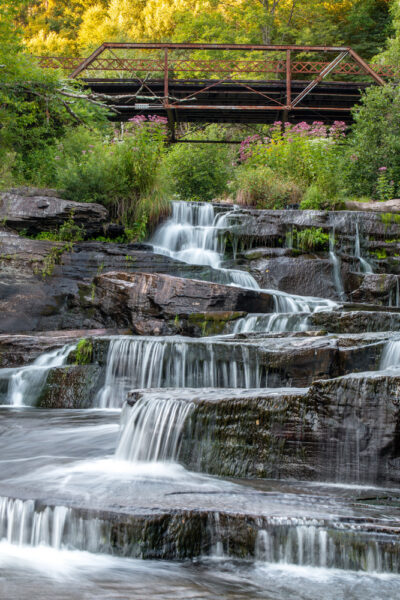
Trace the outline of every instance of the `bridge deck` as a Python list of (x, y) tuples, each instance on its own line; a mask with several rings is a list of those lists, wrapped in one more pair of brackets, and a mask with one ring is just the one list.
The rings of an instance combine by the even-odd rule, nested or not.
[[(298, 106), (287, 109), (285, 102), (287, 92), (285, 80), (262, 81), (249, 81), (245, 80), (224, 82), (212, 80), (169, 80), (169, 103), (167, 107), (163, 101), (164, 89), (164, 81), (160, 79), (147, 81), (144, 90), (142, 83), (135, 79), (84, 79), (85, 83), (96, 93), (105, 94), (111, 98), (107, 101), (118, 111), (110, 118), (120, 121), (125, 121), (139, 114), (154, 114), (167, 117), (175, 123), (184, 122), (269, 123), (279, 120), (288, 120), (293, 123), (301, 121), (313, 122), (318, 121), (332, 122), (336, 120), (351, 122), (351, 109), (360, 99), (360, 92), (371, 84), (348, 82), (323, 82), (313, 89)], [(291, 86), (293, 98), (307, 87), (308, 81), (292, 81)]]

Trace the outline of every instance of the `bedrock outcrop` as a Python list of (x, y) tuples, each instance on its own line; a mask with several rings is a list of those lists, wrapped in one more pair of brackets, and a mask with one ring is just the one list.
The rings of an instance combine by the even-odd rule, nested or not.
[[(309, 390), (292, 388), (268, 390), (200, 390), (190, 389), (174, 391), (174, 397), (194, 405), (182, 434), (180, 460), (191, 469), (223, 476), (309, 479), (320, 481), (385, 484), (400, 482), (400, 377), (397, 373), (380, 372), (353, 374), (342, 377), (314, 382)], [(128, 402), (134, 404), (152, 391), (132, 391)], [(170, 397), (168, 390), (156, 390), (157, 397)]]
[(71, 244), (25, 238), (5, 228), (0, 228), (0, 333), (8, 333), (68, 329), (81, 329), (104, 328), (104, 322), (95, 319), (93, 308), (81, 302), (81, 298), (92, 295), (93, 289), (93, 278), (100, 273), (117, 270), (126, 272), (145, 271), (151, 273), (167, 273), (183, 277), (190, 277), (198, 279), (212, 279), (212, 268), (193, 265), (188, 265), (165, 256), (153, 254), (149, 248), (140, 244), (122, 244), (99, 242), (83, 242)]
[(94, 279), (94, 297), (86, 299), (95, 309), (99, 311), (105, 320), (121, 325), (132, 325), (139, 316), (148, 316), (155, 320), (208, 312), (227, 311), (270, 312), (274, 310), (274, 300), (272, 295), (264, 292), (191, 279), (186, 279), (163, 274), (111, 272), (99, 276)]
[(22, 188), (16, 188), (0, 194), (0, 221), (7, 226), (19, 231), (24, 230), (30, 235), (34, 235), (43, 231), (53, 231), (63, 224), (67, 220), (72, 219), (74, 223), (82, 227), (87, 235), (92, 235), (104, 233), (103, 228), (108, 219), (108, 210), (100, 204), (69, 201), (62, 198), (58, 191), (50, 189)]

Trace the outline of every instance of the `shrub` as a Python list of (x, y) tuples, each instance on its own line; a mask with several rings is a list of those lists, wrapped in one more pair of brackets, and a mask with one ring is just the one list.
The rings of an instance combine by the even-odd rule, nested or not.
[(248, 167), (244, 165), (236, 169), (235, 178), (231, 186), (236, 195), (236, 201), (241, 204), (267, 209), (279, 209), (289, 205), (295, 205), (299, 203), (302, 193), (298, 185), (292, 181), (281, 177), (268, 167), (263, 166), (257, 167)]
[(367, 195), (382, 198), (378, 184), (381, 168), (385, 168), (385, 177), (389, 182), (393, 181), (394, 189), (389, 192), (393, 195), (400, 192), (400, 87), (389, 85), (380, 87), (376, 86), (368, 88), (362, 97), (361, 104), (353, 110), (354, 122), (351, 135), (347, 141), (347, 168), (345, 172), (349, 190), (356, 195)]
[(66, 197), (72, 200), (101, 203), (109, 208), (111, 216), (127, 226), (152, 223), (158, 219), (161, 212), (169, 211), (169, 188), (162, 161), (165, 151), (165, 133), (164, 120), (157, 118), (136, 117), (123, 140), (115, 138), (102, 139), (97, 133), (91, 137), (85, 132), (80, 131), (78, 136), (69, 135), (60, 141), (58, 154), (55, 158), (58, 162), (57, 184), (64, 190)]
[(323, 191), (326, 198), (333, 199), (340, 194), (342, 187), (341, 178), (337, 175), (342, 171), (343, 155), (343, 143), (345, 135), (345, 124), (341, 122), (336, 122), (329, 127), (320, 122), (315, 122), (311, 125), (300, 123), (296, 125), (286, 124), (282, 130), (282, 123), (278, 122), (271, 127), (268, 135), (263, 137), (256, 135), (249, 138), (242, 143), (240, 151), (240, 161), (249, 166), (267, 166), (283, 179), (295, 181), (298, 187), (303, 189), (315, 184)]
[(70, 217), (60, 226), (58, 230), (54, 231), (47, 231), (41, 232), (35, 236), (35, 239), (55, 241), (76, 242), (84, 240), (84, 228), (74, 222), (73, 217), (73, 211), (71, 211)]
[(308, 228), (298, 231), (293, 231), (294, 244), (300, 249), (304, 251), (317, 250), (326, 250), (329, 246), (329, 234), (323, 232), (322, 228), (316, 228)]
[[(213, 144), (189, 143), (187, 144), (177, 144), (172, 147), (166, 159), (166, 167), (174, 185), (175, 191), (182, 200), (210, 201), (222, 195), (226, 190), (233, 170), (231, 149), (224, 144)], [(203, 137), (207, 139), (207, 132)]]
[(343, 203), (340, 197), (329, 197), (325, 191), (320, 186), (321, 184), (314, 183), (308, 187), (300, 204), (300, 208), (304, 210), (336, 210), (342, 208)]

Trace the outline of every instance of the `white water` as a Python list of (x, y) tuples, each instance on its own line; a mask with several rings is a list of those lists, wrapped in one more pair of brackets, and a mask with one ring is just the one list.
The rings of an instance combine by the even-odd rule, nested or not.
[(334, 281), (337, 293), (340, 300), (344, 300), (345, 298), (344, 290), (342, 280), (339, 260), (335, 252), (335, 232), (336, 231), (332, 230), (329, 235), (329, 253), (333, 268)]
[[(129, 390), (136, 389), (169, 387), (182, 388), (200, 388), (207, 387), (230, 388), (259, 388), (261, 384), (261, 370), (256, 353), (251, 352), (251, 347), (233, 343), (227, 347), (228, 342), (209, 338), (197, 339), (175, 337), (163, 338), (129, 337), (120, 336), (111, 340), (108, 353), (105, 382), (97, 397), (97, 405), (102, 408), (110, 408), (121, 407)], [(220, 347), (222, 352), (218, 352)]]
[[(221, 273), (221, 283), (228, 283), (246, 288), (255, 289), (261, 289), (253, 276), (245, 271), (222, 269), (225, 249), (224, 234), (230, 227), (229, 217), (235, 213), (235, 209), (226, 212), (216, 213), (213, 205), (209, 203), (172, 202), (172, 216), (156, 232), (151, 241), (154, 252), (172, 257), (190, 264), (210, 266)], [(279, 313), (290, 313), (311, 312), (325, 310), (332, 310), (338, 305), (334, 302), (324, 299), (298, 296), (275, 290), (263, 290), (274, 297), (275, 311)], [(253, 331), (249, 328), (254, 322), (253, 315), (249, 315), (246, 319), (245, 331)]]
[(232, 333), (262, 332), (269, 333), (291, 331), (307, 331), (308, 325), (309, 313), (280, 313), (276, 313), (263, 315), (253, 314), (237, 320)]
[(189, 264), (209, 266), (221, 273), (220, 282), (253, 289), (257, 289), (259, 286), (253, 277), (245, 271), (230, 269), (222, 269), (221, 264), (225, 249), (225, 245), (223, 233), (229, 229), (229, 217), (235, 210), (215, 214), (214, 206), (210, 203), (172, 202), (172, 215), (155, 233), (151, 241), (155, 253), (166, 255)]
[(371, 572), (393, 571), (397, 572), (400, 567), (399, 561), (390, 551), (386, 552), (385, 543), (380, 544), (377, 540), (369, 539), (355, 529), (353, 535), (346, 539), (339, 531), (333, 528), (329, 529), (312, 525), (299, 525), (289, 529), (285, 526), (266, 529), (258, 531), (256, 547), (256, 558), (261, 561), (291, 565), (318, 567), (339, 568), (347, 570), (360, 569)]
[(10, 374), (6, 403), (14, 406), (33, 405), (39, 396), (44, 386), (49, 372), (52, 368), (59, 367), (64, 365), (70, 353), (77, 345), (70, 344), (57, 349), (43, 354), (36, 358), (32, 364), (25, 367), (10, 370)]
[(360, 268), (361, 272), (368, 274), (369, 273), (373, 273), (373, 270), (371, 264), (361, 256), (360, 239), (359, 231), (358, 222), (356, 222), (355, 227), (355, 244), (354, 255), (358, 260), (360, 264)]
[(384, 370), (388, 368), (400, 367), (400, 340), (394, 340), (386, 343), (384, 350), (381, 357), (380, 366), (380, 370)]
[(164, 394), (160, 399), (155, 393), (146, 397), (139, 399), (133, 407), (126, 404), (122, 412), (121, 419), (122, 432), (115, 455), (116, 460), (126, 460), (134, 462), (143, 461), (151, 462), (155, 461), (170, 462), (178, 459), (180, 436), (187, 417), (194, 407), (193, 403), (171, 398), (166, 399)]

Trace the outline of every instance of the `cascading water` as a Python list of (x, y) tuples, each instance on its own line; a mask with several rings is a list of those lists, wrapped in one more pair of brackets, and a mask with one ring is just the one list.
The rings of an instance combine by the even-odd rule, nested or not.
[(133, 407), (126, 405), (123, 410), (121, 417), (122, 432), (115, 455), (117, 460), (126, 460), (134, 462), (141, 461), (174, 461), (178, 459), (180, 435), (186, 419), (194, 407), (193, 403), (184, 401), (174, 398), (157, 397), (156, 392), (147, 397), (141, 398)]
[(393, 340), (386, 343), (385, 347), (382, 354), (380, 364), (380, 370), (384, 370), (390, 368), (400, 367), (400, 340)]
[[(154, 252), (166, 255), (191, 264), (206, 265), (211, 266), (221, 274), (220, 282), (236, 285), (247, 288), (260, 289), (254, 277), (245, 271), (223, 269), (221, 265), (223, 261), (225, 247), (223, 234), (230, 229), (230, 217), (234, 215), (235, 209), (217, 214), (211, 203), (172, 202), (172, 214), (169, 220), (159, 228), (151, 240)], [(311, 312), (325, 310), (333, 310), (337, 303), (325, 299), (297, 296), (274, 290), (263, 290), (273, 295), (276, 313), (290, 313)], [(244, 318), (244, 331), (252, 331), (251, 326), (255, 324), (257, 332), (260, 321), (254, 321), (253, 315)], [(282, 327), (290, 326), (292, 322), (281, 319)]]
[[(7, 497), (0, 497), (0, 559), (8, 544), (42, 555), (46, 548), (59, 555), (76, 550), (146, 558), (180, 558), (207, 556), (256, 558), (261, 574), (268, 564), (369, 571), (368, 582), (373, 581), (373, 572), (398, 573), (400, 569), (400, 551), (396, 535), (396, 523), (386, 518), (375, 521), (376, 511), (370, 504), (363, 510), (358, 488), (348, 503), (348, 488), (339, 491), (337, 503), (326, 487), (315, 493), (300, 482), (257, 481), (244, 484), (193, 473), (176, 464), (184, 450), (187, 438), (202, 400), (189, 390), (185, 396), (179, 388), (236, 388), (238, 400), (233, 397), (229, 407), (240, 426), (240, 388), (259, 388), (268, 384), (261, 351), (269, 351), (270, 340), (258, 343), (221, 337), (197, 339), (116, 336), (110, 340), (104, 385), (97, 397), (101, 408), (121, 407), (132, 388), (176, 388), (142, 391), (137, 402), (123, 408), (119, 442), (114, 411), (57, 411), (55, 416), (28, 408), (21, 411), (5, 409), (3, 413), (37, 413), (20, 434), (21, 422), (8, 435), (8, 423), (1, 422), (0, 450), (4, 475), (0, 482)], [(244, 271), (223, 269), (224, 232), (229, 229), (231, 211), (215, 214), (212, 204), (174, 203), (172, 217), (153, 237), (154, 250), (189, 263), (207, 265), (217, 271), (222, 282), (258, 289), (253, 277)], [(302, 297), (274, 291), (276, 313), (268, 315), (250, 315), (236, 322), (235, 332), (306, 331), (310, 313), (334, 308), (336, 304), (328, 300)], [(225, 441), (228, 452), (239, 449), (245, 460), (260, 462), (273, 458), (266, 443), (262, 457), (247, 455), (252, 439), (266, 433), (274, 439), (282, 422), (269, 420), (268, 412), (250, 390), (246, 417), (253, 425), (239, 442), (236, 429), (225, 422), (226, 410), (214, 412), (228, 438), (214, 439), (204, 431), (196, 431), (212, 453)], [(8, 401), (15, 405), (32, 404), (39, 395), (50, 368), (64, 365), (73, 346), (69, 346), (42, 356), (27, 368), (9, 371)], [(269, 598), (271, 594), (282, 600), (297, 596), (297, 581), (293, 593), (266, 590), (264, 574), (257, 594), (245, 579), (245, 597)], [(168, 581), (168, 597), (229, 597), (211, 589), (211, 596), (193, 586), (186, 593)], [(400, 341), (387, 344), (381, 368), (400, 364)], [(130, 598), (142, 598), (143, 587), (137, 597), (117, 587), (110, 591), (105, 581), (105, 595), (86, 596), (86, 589), (77, 597), (104, 598), (123, 594)], [(283, 390), (268, 400), (273, 411), (287, 411)], [(336, 599), (336, 585), (349, 577), (349, 570), (342, 577), (335, 572), (329, 595), (312, 596)], [(207, 390), (212, 396), (206, 400), (220, 406), (221, 390)], [(385, 598), (396, 598), (396, 583), (384, 589)], [(291, 446), (296, 432), (286, 429), (284, 443)], [(299, 409), (298, 428), (305, 427), (306, 415)], [(359, 574), (354, 572), (350, 594), (359, 584)], [(309, 599), (307, 570), (302, 597)], [(54, 593), (44, 596), (33, 587), (37, 597), (57, 597)], [(382, 578), (372, 590), (381, 592)], [(381, 595), (359, 596), (377, 600)], [(367, 491), (367, 501), (376, 491)], [(339, 272), (339, 265), (332, 260), (333, 267)]]
[(356, 222), (355, 227), (355, 245), (354, 254), (355, 258), (359, 260), (360, 268), (361, 272), (368, 274), (373, 273), (373, 269), (369, 262), (362, 257), (361, 254), (360, 239), (358, 222)]
[(340, 300), (344, 300), (345, 298), (344, 290), (342, 280), (340, 268), (340, 263), (338, 258), (335, 252), (335, 232), (333, 228), (329, 235), (329, 253), (333, 268), (334, 281), (337, 293)]
[(298, 525), (294, 527), (289, 527), (285, 524), (274, 524), (270, 523), (268, 529), (263, 529), (258, 532), (256, 547), (256, 556), (257, 560), (273, 563), (289, 564), (303, 566), (335, 568), (382, 572), (397, 572), (400, 567), (400, 559), (392, 554), (390, 540), (383, 537), (382, 540), (373, 540), (355, 528), (349, 536), (343, 536), (339, 525), (338, 529), (311, 525)]
[(172, 216), (155, 233), (151, 241), (155, 253), (166, 255), (189, 264), (209, 266), (216, 270), (219, 275), (219, 282), (254, 289), (259, 287), (254, 278), (245, 271), (221, 268), (221, 264), (225, 248), (224, 234), (229, 228), (229, 217), (234, 211), (215, 213), (214, 206), (210, 203), (172, 202)]
[(70, 352), (76, 347), (73, 343), (54, 350), (40, 355), (31, 365), (15, 369), (8, 369), (6, 375), (9, 381), (7, 394), (5, 403), (16, 406), (29, 405), (33, 405), (39, 396), (45, 384), (49, 371), (53, 368), (65, 365)]
[[(258, 388), (261, 384), (261, 370), (256, 353), (249, 346), (231, 343), (228, 347), (228, 342), (210, 338), (198, 340), (189, 338), (172, 337), (168, 338), (122, 337), (111, 339), (108, 355), (105, 382), (97, 397), (97, 405), (103, 408), (121, 407), (129, 390), (136, 388), (159, 388), (163, 387), (192, 388), (214, 387), (221, 388)], [(228, 352), (222, 352), (227, 348)]]
[(262, 314), (258, 315), (256, 314), (241, 318), (236, 321), (233, 331), (234, 334), (240, 333), (257, 332), (273, 333), (278, 332), (293, 331), (307, 331), (308, 327), (309, 313), (276, 313), (264, 315)]

